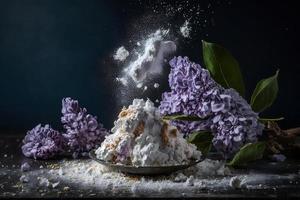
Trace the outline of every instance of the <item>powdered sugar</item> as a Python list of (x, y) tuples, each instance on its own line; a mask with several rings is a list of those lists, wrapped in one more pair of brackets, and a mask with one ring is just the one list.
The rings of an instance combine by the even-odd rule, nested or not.
[(48, 179), (44, 177), (37, 177), (38, 181), (39, 181), (39, 185), (42, 187), (49, 187), (50, 185), (50, 183)]
[(145, 101), (141, 99), (134, 99), (132, 104), (127, 108), (123, 108), (114, 124), (115, 125), (112, 129), (112, 134), (106, 137), (105, 141), (102, 144), (96, 151), (97, 157), (100, 159), (112, 162), (124, 164), (129, 164), (141, 166), (166, 165), (178, 165), (187, 163), (192, 159), (196, 160), (201, 158), (201, 152), (197, 150), (195, 145), (188, 143), (178, 131), (175, 127), (169, 125), (161, 119), (159, 111), (149, 99)]
[(231, 187), (237, 189), (241, 187), (241, 179), (239, 177), (235, 176), (230, 179), (230, 183), (229, 183)]
[(190, 36), (190, 35), (192, 28), (190, 25), (190, 23), (187, 19), (181, 27), (180, 26), (180, 31), (183, 37), (185, 38), (189, 38)]
[(114, 59), (118, 61), (125, 61), (126, 59), (129, 55), (129, 51), (126, 50), (124, 46), (120, 46), (122, 47), (119, 47), (113, 56)]
[[(162, 68), (163, 62), (165, 57), (175, 52), (176, 50), (176, 44), (172, 41), (165, 40), (165, 37), (169, 34), (169, 30), (162, 29), (158, 29), (153, 33), (149, 34), (146, 40), (142, 42), (137, 42), (137, 46), (142, 48), (139, 50), (135, 50), (137, 49), (132, 50), (136, 55), (130, 63), (126, 66), (122, 72), (123, 73), (119, 79), (121, 78), (125, 80), (131, 79), (136, 85), (142, 83), (146, 81), (152, 76), (160, 74), (162, 72)], [(121, 53), (121, 48), (120, 51)]]
[(128, 84), (128, 80), (126, 78), (122, 77), (121, 78), (117, 77), (116, 76), (116, 81), (121, 83), (123, 86), (127, 86)]
[(21, 171), (25, 172), (30, 170), (31, 167), (28, 162), (24, 162), (21, 166)]
[(28, 183), (30, 181), (28, 177), (29, 176), (23, 175), (22, 175), (19, 180), (23, 183)]
[[(36, 169), (20, 174), (23, 175), (22, 190), (24, 195), (31, 195), (33, 191), (40, 190), (48, 196), (61, 192), (72, 191), (80, 192), (81, 191), (87, 191), (89, 195), (96, 194), (100, 196), (119, 197), (130, 197), (134, 196), (139, 197), (177, 197), (181, 196), (190, 197), (198, 197), (199, 191), (208, 192), (232, 192), (239, 188), (250, 190), (265, 189), (279, 189), (288, 186), (281, 183), (294, 184), (300, 178), (299, 174), (268, 174), (243, 171), (243, 175), (238, 171), (226, 169), (224, 161), (206, 159), (195, 166), (189, 168), (172, 174), (168, 176), (152, 176), (154, 177), (131, 176), (111, 170), (100, 164), (92, 160), (87, 159), (79, 160), (63, 160), (56, 163), (55, 166), (51, 165), (46, 166), (42, 169)], [(48, 179), (50, 185), (39, 185), (41, 178)]]
[(159, 86), (159, 83), (154, 83), (153, 87), (156, 88), (160, 87)]
[[(94, 161), (90, 160), (82, 161), (76, 160), (63, 162), (59, 169), (51, 169), (50, 174), (57, 176), (63, 171), (63, 176), (60, 177), (63, 179), (77, 181), (84, 185), (89, 186), (93, 185), (97, 187), (104, 187), (110, 185), (115, 185), (115, 187), (121, 187), (121, 185), (125, 185), (127, 187), (134, 183), (143, 184), (144, 186), (153, 184), (157, 186), (164, 183), (170, 183), (174, 184), (179, 183), (182, 185), (190, 184), (199, 185), (199, 181), (203, 180), (210, 177), (221, 177), (221, 174), (225, 175), (228, 172), (222, 171), (224, 173), (216, 172), (221, 169), (225, 169), (224, 162), (207, 159), (194, 166), (182, 171), (174, 173), (167, 178), (162, 176), (158, 177), (138, 177), (134, 178), (130, 176), (126, 176), (125, 174), (113, 171), (110, 169)], [(216, 167), (211, 168), (212, 164)], [(207, 168), (208, 165), (210, 168)]]

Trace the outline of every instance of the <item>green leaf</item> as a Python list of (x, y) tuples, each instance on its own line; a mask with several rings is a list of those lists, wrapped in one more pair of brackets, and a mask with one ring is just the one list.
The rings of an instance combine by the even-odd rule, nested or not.
[(250, 104), (251, 104), (252, 109), (256, 112), (261, 112), (272, 105), (277, 96), (278, 90), (278, 83), (277, 79), (279, 71), (280, 70), (277, 70), (275, 75), (272, 76), (268, 78), (262, 80), (258, 82), (254, 91), (252, 95)]
[(190, 121), (197, 121), (204, 120), (204, 118), (201, 118), (197, 116), (193, 116), (179, 115), (166, 115), (168, 116), (163, 116), (163, 119), (166, 120), (175, 120)]
[(258, 120), (261, 122), (275, 121), (280, 121), (284, 119), (284, 117), (281, 117), (277, 118), (259, 118)]
[(223, 47), (217, 44), (211, 43), (202, 40), (203, 52), (203, 57), (206, 68), (208, 69), (215, 81), (221, 85), (226, 88), (233, 88), (238, 91), (241, 96), (245, 96), (245, 87), (242, 75), (237, 61), (232, 55), (232, 54)]
[(191, 134), (187, 140), (188, 142), (196, 145), (198, 150), (200, 150), (205, 157), (210, 150), (212, 145), (213, 134), (212, 136), (211, 132), (205, 131), (198, 131), (200, 132), (195, 132)]
[(233, 158), (227, 165), (232, 166), (243, 166), (247, 164), (248, 162), (260, 159), (263, 157), (263, 154), (266, 147), (266, 143), (264, 142), (259, 142), (255, 143), (249, 143), (245, 145), (237, 152)]

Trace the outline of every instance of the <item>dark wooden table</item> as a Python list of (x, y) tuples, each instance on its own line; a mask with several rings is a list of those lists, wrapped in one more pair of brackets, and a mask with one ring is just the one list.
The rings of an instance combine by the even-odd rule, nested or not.
[[(36, 180), (30, 180), (30, 187), (20, 181), (20, 177), (25, 173), (20, 170), (21, 163), (28, 162), (32, 165), (31, 170), (40, 170), (42, 167), (46, 172), (48, 165), (59, 164), (61, 160), (40, 161), (26, 158), (21, 154), (21, 143), (22, 137), (12, 136), (1, 136), (0, 141), (0, 197), (134, 197), (140, 197), (129, 192), (123, 192), (101, 191), (94, 188), (89, 189), (81, 187), (80, 182), (76, 183), (71, 183), (61, 180), (59, 185), (55, 188), (44, 188), (39, 186), (36, 182)], [(300, 162), (295, 160), (288, 160), (281, 163), (272, 163), (264, 161), (257, 162), (251, 165), (246, 169), (241, 170), (238, 172), (247, 174), (250, 170), (258, 174), (260, 173), (279, 174), (290, 174), (294, 178), (288, 179), (280, 179), (264, 181), (263, 184), (273, 186), (259, 189), (233, 189), (215, 190), (202, 190), (195, 193), (191, 193), (186, 197), (203, 197), (207, 198), (212, 197), (221, 197), (225, 198), (234, 197), (264, 197), (262, 198), (273, 197), (287, 198), (292, 197), (300, 197), (300, 179), (299, 170)], [(182, 197), (181, 193), (177, 195), (176, 191), (167, 194), (159, 191), (158, 192), (148, 197)], [(88, 162), (90, 159), (82, 159), (82, 162)]]

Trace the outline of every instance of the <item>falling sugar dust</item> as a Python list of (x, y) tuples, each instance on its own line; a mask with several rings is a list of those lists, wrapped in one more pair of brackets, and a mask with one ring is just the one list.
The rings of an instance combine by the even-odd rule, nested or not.
[(133, 22), (134, 26), (129, 28), (130, 38), (127, 43), (125, 43), (116, 48), (113, 56), (113, 60), (118, 66), (120, 71), (115, 75), (116, 89), (115, 93), (116, 97), (116, 103), (123, 107), (124, 104), (128, 105), (135, 98), (149, 98), (153, 100), (159, 98), (159, 87), (164, 77), (163, 72), (169, 69), (168, 62), (175, 53), (181, 47), (180, 44), (191, 42), (193, 35), (202, 36), (207, 35), (206, 28), (213, 25), (214, 5), (221, 3), (205, 2), (200, 2), (194, 3), (191, 1), (175, 1), (171, 3), (163, 0), (154, 0), (150, 2), (137, 1), (132, 3), (138, 6), (142, 6), (149, 11)]
[(125, 61), (128, 56), (129, 56), (129, 52), (126, 50), (124, 46), (121, 46), (115, 53), (113, 57), (115, 60), (120, 61)]
[(150, 34), (144, 43), (142, 51), (137, 53), (137, 57), (123, 70), (122, 80), (127, 79), (131, 79), (136, 84), (142, 84), (147, 81), (148, 78), (153, 75), (157, 75), (161, 73), (165, 57), (172, 54), (176, 51), (176, 46), (175, 42), (171, 41), (165, 41), (164, 39), (170, 31), (168, 30), (159, 29), (154, 33)]
[[(117, 95), (120, 95), (121, 102), (122, 104), (130, 102), (137, 95), (138, 91), (145, 92), (149, 88), (146, 84), (150, 83), (153, 78), (158, 77), (162, 74), (164, 65), (167, 59), (175, 53), (177, 47), (174, 41), (169, 39), (170, 38), (168, 29), (159, 29), (154, 32), (148, 35), (144, 40), (135, 42), (136, 46), (129, 53), (122, 45), (116, 52), (113, 58), (119, 62), (120, 60), (125, 61), (123, 68), (119, 75), (115, 80), (119, 83), (119, 90)], [(158, 88), (157, 83), (154, 88)], [(152, 86), (155, 83), (151, 83)]]
[(191, 33), (191, 29), (192, 29), (190, 25), (190, 23), (187, 19), (181, 27), (180, 26), (180, 31), (183, 37), (185, 38), (189, 38)]

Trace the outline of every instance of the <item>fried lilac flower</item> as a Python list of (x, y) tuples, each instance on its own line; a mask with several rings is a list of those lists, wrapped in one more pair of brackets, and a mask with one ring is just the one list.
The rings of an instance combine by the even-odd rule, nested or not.
[(249, 104), (233, 89), (226, 89), (222, 87), (212, 79), (208, 71), (204, 69), (198, 64), (192, 62), (186, 57), (174, 57), (169, 63), (171, 67), (171, 71), (169, 75), (169, 84), (172, 91), (163, 93), (161, 102), (159, 107), (161, 114), (165, 115), (176, 114), (194, 115), (206, 119), (201, 121), (194, 122), (180, 121), (172, 121), (172, 124), (178, 127), (186, 136), (193, 131), (202, 130), (210, 130), (214, 134), (213, 143), (216, 149), (224, 154), (225, 157), (229, 157), (239, 150), (242, 145), (249, 142), (255, 142), (258, 135), (262, 134), (263, 125), (258, 122), (258, 117), (257, 113), (253, 112)]
[(66, 131), (64, 135), (67, 140), (68, 146), (69, 146), (69, 150), (73, 153), (73, 157), (77, 157), (79, 153), (80, 154), (85, 153), (89, 151), (94, 148), (97, 148), (101, 144), (105, 137), (108, 133), (103, 127), (103, 125), (97, 122), (97, 118), (87, 113), (86, 108), (81, 108), (77, 100), (74, 100), (68, 97), (62, 100), (62, 112), (63, 116), (61, 117), (61, 121)]
[(33, 128), (32, 130), (28, 131), (23, 141), (22, 151), (25, 156), (28, 157), (32, 157), (35, 159), (47, 159), (52, 158), (64, 152), (64, 145), (65, 143), (64, 138), (61, 133), (52, 129), (47, 123), (44, 127), (40, 124)]

